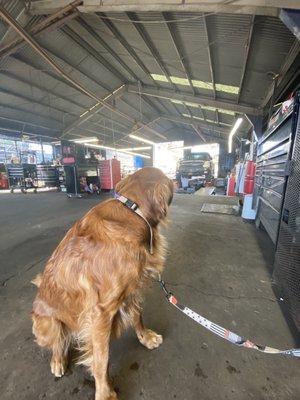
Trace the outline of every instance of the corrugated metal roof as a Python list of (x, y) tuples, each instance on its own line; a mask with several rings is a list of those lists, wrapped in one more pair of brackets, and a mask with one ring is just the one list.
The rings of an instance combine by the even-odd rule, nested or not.
[(257, 16), (255, 19), (255, 25), (253, 35), (251, 50), (248, 63), (244, 89), (240, 100), (246, 102), (249, 97), (254, 105), (259, 105), (265, 97), (267, 92), (272, 84), (272, 76), (276, 75), (280, 70), (293, 43), (296, 39), (284, 25), (277, 18), (267, 17), (261, 17)]
[[(125, 83), (132, 82), (136, 77), (141, 83), (156, 88), (166, 89), (171, 93), (193, 93), (186, 76), (193, 80), (194, 91), (198, 96), (237, 103), (239, 86), (244, 68), (245, 72), (240, 102), (249, 105), (260, 106), (272, 83), (269, 72), (278, 73), (294, 41), (293, 36), (278, 18), (255, 16), (249, 55), (245, 69), (246, 44), (248, 40), (252, 17), (248, 15), (215, 14), (207, 16), (205, 22), (203, 14), (184, 14), (170, 13), (169, 18), (178, 20), (184, 17), (186, 21), (178, 21), (168, 26), (164, 23), (152, 25), (139, 23), (139, 29), (129, 18), (152, 21), (163, 20), (161, 13), (107, 14), (112, 20), (102, 20), (100, 15), (88, 14), (70, 22), (59, 30), (40, 35), (35, 39), (68, 74), (102, 99)], [(95, 105), (95, 101), (75, 88), (60, 76), (31, 48), (26, 46), (14, 55), (0, 61), (0, 116), (15, 119), (21, 118), (26, 122), (38, 120), (44, 135), (43, 125), (62, 130)], [(211, 108), (201, 109), (187, 103), (189, 110), (183, 104), (171, 102), (170, 99), (145, 96), (125, 92), (122, 97), (113, 101), (114, 106), (135, 121), (142, 121), (146, 124), (163, 114), (180, 117), (189, 112), (218, 126), (216, 111)], [(134, 123), (105, 108), (71, 132), (75, 134), (91, 136), (91, 132), (98, 132), (107, 145), (112, 139), (111, 120), (115, 129), (115, 140), (120, 141), (124, 135), (126, 143), (131, 141), (127, 136)], [(168, 137), (178, 137), (182, 131), (189, 135), (195, 135), (194, 131), (186, 125), (161, 119), (149, 126)], [(6, 8), (15, 18), (22, 13), (22, 2), (13, 0), (5, 3)], [(236, 117), (220, 110), (218, 116), (220, 126), (230, 128)], [(0, 39), (6, 36), (7, 25), (0, 21)], [(157, 137), (144, 127), (139, 133), (153, 139)], [(33, 23), (37, 18), (29, 17), (19, 19), (21, 24)], [(125, 22), (115, 22), (112, 17), (122, 18)], [(212, 82), (212, 74), (217, 86), (214, 93)], [(170, 28), (175, 38), (175, 44), (170, 32)], [(209, 53), (211, 57), (211, 66), (209, 60)], [(201, 126), (201, 119), (197, 123)]]

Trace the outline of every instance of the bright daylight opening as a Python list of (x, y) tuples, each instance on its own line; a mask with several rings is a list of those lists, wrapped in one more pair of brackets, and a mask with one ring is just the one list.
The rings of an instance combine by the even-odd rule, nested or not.
[(200, 153), (208, 153), (212, 159), (214, 165), (214, 169), (212, 174), (214, 177), (218, 177), (219, 163), (219, 157), (220, 147), (218, 143), (203, 144), (199, 145), (191, 146), (184, 146), (184, 141), (176, 141), (172, 142), (168, 142), (158, 143), (154, 145), (154, 155), (153, 162), (154, 166), (161, 169), (168, 176), (175, 180), (180, 160), (184, 158), (184, 153), (189, 152), (193, 154)]
[[(216, 82), (215, 87), (216, 91), (233, 94), (237, 94), (239, 90), (239, 87), (235, 86), (217, 83)], [(214, 90), (214, 87), (212, 82), (203, 81), (199, 80), (192, 80), (192, 83), (195, 88), (197, 88), (209, 90)], [(174, 76), (169, 76), (171, 82), (177, 85), (190, 86), (188, 79), (178, 77)], [(168, 79), (165, 75), (155, 74), (151, 74), (151, 77), (155, 80), (160, 82), (164, 82), (168, 83)]]

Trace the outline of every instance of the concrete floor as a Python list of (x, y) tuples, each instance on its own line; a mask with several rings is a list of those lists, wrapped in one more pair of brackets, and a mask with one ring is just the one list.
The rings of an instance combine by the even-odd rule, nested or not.
[[(166, 302), (159, 288), (154, 284), (146, 296), (144, 315), (148, 326), (163, 334), (165, 340), (160, 348), (151, 352), (141, 346), (131, 330), (111, 346), (111, 375), (120, 400), (155, 400), (170, 399), (193, 400), (296, 399), (300, 399), (299, 360), (261, 354), (250, 350), (240, 349), (214, 336), (192, 322)], [(282, 348), (294, 347), (293, 339), (274, 296), (271, 286), (269, 271), (271, 264), (271, 246), (264, 232), (257, 232), (252, 224), (246, 223), (237, 216), (205, 214), (200, 213), (202, 198), (190, 195), (176, 195), (171, 210), (171, 223), (166, 230), (169, 244), (169, 252), (165, 274), (166, 280), (182, 302), (216, 322), (260, 343)], [(31, 278), (44, 267), (45, 262), (72, 222), (99, 201), (99, 197), (86, 199), (68, 199), (59, 192), (21, 195), (0, 195), (1, 222), (0, 259), (1, 300), (0, 361), (0, 396), (2, 400), (67, 399), (81, 400), (92, 399), (94, 392), (94, 382), (83, 367), (72, 366), (66, 377), (58, 380), (51, 375), (49, 367), (49, 354), (39, 349), (33, 341), (29, 316), (35, 289), (30, 283)]]

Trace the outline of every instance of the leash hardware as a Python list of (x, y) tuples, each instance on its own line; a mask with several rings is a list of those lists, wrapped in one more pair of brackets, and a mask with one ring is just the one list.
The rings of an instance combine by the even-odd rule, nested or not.
[(161, 286), (161, 287), (164, 292), (166, 296), (167, 300), (169, 300), (171, 296), (173, 296), (172, 292), (171, 292), (167, 289), (166, 284), (164, 280), (162, 280), (161, 276), (159, 273), (158, 282)]
[(127, 207), (133, 210), (134, 212), (138, 207), (138, 205), (134, 202), (128, 199), (127, 199), (125, 203), (124, 203), (126, 207)]

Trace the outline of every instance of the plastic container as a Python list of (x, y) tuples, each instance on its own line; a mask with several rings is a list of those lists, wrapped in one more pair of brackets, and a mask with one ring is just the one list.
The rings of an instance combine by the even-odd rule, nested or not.
[(252, 209), (253, 194), (246, 194), (244, 197), (244, 202), (242, 212), (242, 218), (245, 219), (250, 220), (254, 220), (256, 216), (256, 210)]

